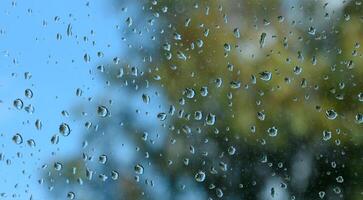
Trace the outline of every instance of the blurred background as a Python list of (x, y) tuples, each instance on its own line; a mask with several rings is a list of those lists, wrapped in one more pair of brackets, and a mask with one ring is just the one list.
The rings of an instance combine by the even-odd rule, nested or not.
[(9, 199), (228, 199), (292, 200), (297, 199), (347, 199), (357, 200), (363, 198), (363, 78), (362, 60), (363, 24), (363, 6), (361, 0), (235, 0), (225, 1), (141, 0), (17, 1), (5, 0), (0, 2), (0, 139), (0, 198)]

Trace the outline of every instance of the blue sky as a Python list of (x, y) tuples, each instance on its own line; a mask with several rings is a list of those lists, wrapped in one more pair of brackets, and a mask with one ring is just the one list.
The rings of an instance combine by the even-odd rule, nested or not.
[[(40, 173), (44, 172), (41, 166), (48, 163), (52, 158), (52, 152), (56, 152), (55, 157), (68, 155), (80, 148), (81, 130), (82, 123), (77, 123), (71, 112), (74, 106), (81, 103), (88, 97), (98, 93), (105, 86), (100, 84), (95, 75), (89, 74), (89, 70), (94, 71), (97, 64), (121, 54), (123, 49), (119, 30), (116, 29), (116, 25), (122, 25), (124, 21), (123, 17), (110, 11), (111, 1), (97, 0), (86, 6), (86, 1), (17, 1), (14, 7), (11, 1), (0, 1), (0, 42), (0, 135), (0, 151), (6, 159), (0, 162), (0, 193), (4, 193), (9, 199), (14, 194), (21, 199), (28, 199), (32, 193), (34, 199), (46, 199), (46, 186), (37, 184)], [(66, 138), (62, 136), (58, 145), (51, 145), (50, 140), (51, 136), (58, 132), (58, 125), (63, 122), (68, 123), (72, 129), (72, 134)], [(33, 104), (35, 111), (32, 115), (23, 110), (16, 110), (11, 103), (18, 98), (22, 99), (25, 105)], [(20, 145), (16, 145), (11, 139), (17, 132), (23, 136), (24, 142)], [(24, 96), (24, 90), (30, 88), (34, 94), (33, 98), (29, 99)], [(34, 125), (36, 119), (40, 119), (44, 127), (39, 132)], [(28, 139), (35, 139), (36, 147), (32, 148), (25, 144)], [(75, 92), (78, 87), (84, 91), (83, 97), (76, 97)], [(73, 35), (67, 36), (67, 25), (72, 23)], [(68, 110), (72, 116), (66, 118), (61, 115), (61, 110)], [(87, 64), (83, 58), (85, 52), (91, 56), (91, 61)], [(33, 76), (28, 81), (24, 79), (24, 72), (30, 72)], [(101, 59), (96, 56), (98, 51), (103, 51), (105, 56)], [(57, 40), (57, 33), (62, 34), (62, 40)], [(5, 164), (7, 159), (11, 160), (11, 165)], [(23, 157), (17, 158), (17, 152), (21, 153)], [(84, 36), (88, 37), (88, 43), (83, 40)], [(54, 20), (56, 16), (60, 17), (58, 21)], [(97, 41), (93, 47), (92, 41)], [(26, 194), (25, 190), (31, 191)], [(90, 34), (93, 29), (94, 34)]]

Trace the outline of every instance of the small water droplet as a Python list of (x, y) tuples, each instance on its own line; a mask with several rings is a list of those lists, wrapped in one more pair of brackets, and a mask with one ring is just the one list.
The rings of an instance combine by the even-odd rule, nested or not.
[(269, 135), (269, 136), (274, 137), (278, 134), (278, 129), (277, 128), (273, 126), (273, 127), (268, 128), (267, 131)]
[(332, 109), (326, 111), (326, 115), (329, 120), (333, 120), (336, 119), (336, 118), (338, 115), (336, 111)]
[(24, 105), (22, 100), (21, 99), (17, 99), (13, 101), (13, 104), (16, 109), (21, 110), (23, 108), (23, 104)]
[(260, 77), (260, 79), (264, 81), (268, 81), (271, 80), (272, 76), (272, 73), (268, 71), (264, 71), (259, 73)]
[(164, 121), (166, 118), (167, 117), (166, 113), (162, 112), (163, 113), (159, 113), (158, 112), (157, 117), (159, 120)]
[(323, 140), (326, 141), (330, 140), (332, 136), (332, 132), (327, 130), (324, 130), (323, 133)]
[(13, 142), (16, 144), (22, 144), (23, 143), (23, 139), (21, 135), (18, 133), (16, 133), (12, 138)]
[(205, 172), (201, 171), (198, 171), (195, 175), (195, 180), (198, 182), (203, 182), (205, 180), (206, 176)]
[(24, 93), (25, 97), (29, 98), (30, 100), (33, 96), (33, 93), (31, 89), (26, 89)]
[(142, 99), (144, 103), (148, 104), (150, 101), (150, 97), (146, 94), (142, 94)]
[(104, 164), (107, 162), (107, 156), (106, 155), (102, 155), (100, 156), (99, 157), (99, 163)]
[(357, 113), (355, 117), (355, 119), (358, 124), (362, 124), (363, 122), (363, 114), (359, 113)]
[(54, 166), (54, 169), (58, 171), (62, 170), (63, 166), (60, 162), (55, 162), (53, 168)]
[(209, 125), (214, 125), (216, 120), (216, 116), (214, 114), (210, 113), (206, 116), (206, 124)]
[(103, 117), (105, 117), (109, 115), (109, 110), (104, 106), (98, 106), (97, 108), (97, 112), (98, 116)]
[(63, 123), (59, 125), (59, 133), (60, 133), (64, 136), (68, 136), (70, 134), (71, 130), (68, 124), (64, 123)]
[(42, 124), (41, 120), (37, 119), (35, 122), (35, 126), (37, 130), (41, 130), (42, 128)]
[(263, 32), (260, 37), (260, 42), (259, 40), (260, 48), (263, 48), (265, 44), (266, 34), (267, 33)]
[(140, 175), (144, 173), (144, 167), (140, 164), (136, 164), (138, 165), (135, 165), (134, 169), (135, 173)]
[(186, 97), (190, 99), (194, 97), (195, 96), (195, 92), (194, 89), (190, 88), (186, 88), (184, 91), (184, 95), (186, 95)]
[(111, 173), (111, 177), (113, 180), (117, 180), (119, 177), (119, 173), (117, 171), (113, 170)]
[(68, 192), (67, 194), (67, 198), (72, 200), (75, 199), (75, 193), (73, 192)]

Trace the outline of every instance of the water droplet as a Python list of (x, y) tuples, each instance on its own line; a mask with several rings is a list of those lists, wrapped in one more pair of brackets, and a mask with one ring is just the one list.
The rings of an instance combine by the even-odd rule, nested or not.
[(216, 195), (218, 198), (222, 198), (223, 196), (223, 192), (220, 188), (216, 188)]
[(117, 180), (119, 177), (119, 173), (117, 171), (113, 170), (111, 173), (111, 177), (113, 180)]
[(75, 193), (73, 192), (68, 192), (67, 194), (67, 198), (72, 200), (75, 199)]
[(104, 164), (107, 162), (107, 156), (106, 155), (102, 155), (100, 156), (99, 157), (99, 163)]
[(326, 141), (330, 140), (332, 136), (332, 132), (327, 130), (324, 130), (323, 133), (323, 140)]
[(208, 94), (208, 87), (204, 86), (202, 88), (201, 86), (200, 93), (201, 91), (201, 96), (206, 97)]
[(190, 99), (193, 98), (194, 98), (195, 94), (195, 93), (194, 89), (190, 88), (186, 88), (184, 91), (184, 95), (186, 95), (186, 97)]
[(77, 88), (76, 91), (76, 96), (82, 96), (83, 91), (81, 90), (83, 89)]
[(84, 54), (84, 60), (86, 63), (90, 62), (91, 58), (89, 54), (85, 53), (87, 54)]
[(23, 139), (21, 135), (18, 133), (16, 133), (12, 138), (13, 142), (16, 144), (22, 144), (23, 143)]
[(42, 124), (41, 120), (37, 119), (35, 122), (35, 126), (37, 130), (41, 130), (42, 128)]
[(13, 104), (16, 109), (21, 110), (23, 108), (23, 104), (24, 105), (22, 100), (21, 99), (17, 99), (13, 101)]
[(233, 31), (233, 33), (236, 38), (240, 38), (240, 32), (239, 28), (235, 28)]
[(278, 134), (278, 129), (273, 126), (273, 127), (268, 128), (267, 131), (269, 135), (269, 136), (274, 137)]
[(326, 111), (326, 115), (329, 120), (333, 120), (336, 119), (337, 115), (338, 116), (337, 112), (332, 109)]
[(320, 191), (318, 194), (320, 199), (323, 199), (325, 196), (325, 192), (324, 191)]
[(144, 103), (148, 104), (150, 101), (150, 97), (146, 94), (142, 94), (142, 99)]
[(35, 109), (33, 105), (29, 104), (28, 106), (24, 107), (24, 109), (26, 112), (31, 114), (34, 113)]
[(266, 34), (267, 33), (263, 32), (260, 37), (260, 42), (259, 40), (260, 48), (263, 48), (265, 44)]
[(24, 93), (25, 97), (29, 98), (30, 100), (33, 96), (33, 94), (32, 90), (28, 89), (26, 89)]
[(359, 113), (357, 113), (355, 117), (356, 122), (360, 124), (363, 123), (363, 114)]
[(67, 29), (67, 36), (71, 36), (72, 34), (72, 25), (70, 24), (68, 24)]
[(206, 116), (206, 124), (209, 125), (214, 125), (216, 120), (216, 116), (214, 114), (210, 113)]
[(261, 81), (262, 80), (267, 81), (271, 80), (272, 76), (272, 73), (268, 71), (264, 71), (259, 73)]
[(63, 166), (60, 162), (55, 162), (53, 168), (54, 166), (54, 169), (58, 171), (62, 170)]
[(362, 92), (357, 95), (358, 97), (358, 101), (363, 102), (363, 93)]
[(59, 133), (60, 133), (64, 136), (68, 136), (70, 134), (71, 130), (68, 124), (64, 123), (63, 123), (59, 125)]
[(198, 171), (195, 175), (195, 180), (198, 182), (203, 182), (205, 180), (206, 176), (205, 172), (201, 171)]
[(228, 148), (228, 154), (230, 155), (234, 155), (236, 151), (235, 147), (231, 146)]
[(197, 120), (201, 120), (203, 116), (202, 112), (200, 111), (196, 111), (194, 114), (194, 119)]
[(236, 89), (240, 88), (241, 84), (241, 82), (239, 81), (232, 81), (230, 82), (230, 86), (232, 89)]
[(271, 197), (274, 198), (275, 194), (275, 190), (273, 186), (270, 191)]
[(166, 113), (162, 112), (163, 113), (159, 113), (158, 112), (157, 117), (159, 120), (164, 121), (166, 118), (167, 117)]
[(54, 144), (58, 144), (59, 142), (59, 136), (57, 135), (53, 135), (51, 138), (51, 143)]
[(109, 115), (109, 110), (104, 106), (98, 106), (97, 108), (97, 112), (98, 116), (103, 117), (105, 117)]
[(317, 30), (313, 27), (309, 27), (308, 32), (310, 35), (315, 35), (316, 31)]
[(295, 66), (293, 70), (293, 72), (297, 75), (299, 75), (302, 71), (302, 67), (298, 66)]
[(262, 121), (266, 120), (265, 119), (265, 113), (262, 111), (258, 112), (257, 113), (257, 118)]
[(98, 176), (101, 181), (105, 182), (108, 178), (105, 174), (99, 174), (99, 176)]
[(144, 173), (144, 167), (140, 164), (136, 164), (138, 165), (135, 165), (134, 169), (135, 173), (140, 175)]
[(27, 139), (27, 144), (31, 147), (35, 147), (36, 145), (35, 141), (33, 139), (29, 139), (28, 141)]
[(133, 21), (131, 17), (129, 17), (126, 19), (126, 23), (129, 28), (133, 23)]
[(336, 181), (339, 183), (343, 183), (344, 182), (344, 178), (342, 176), (338, 176), (337, 178), (336, 176)]

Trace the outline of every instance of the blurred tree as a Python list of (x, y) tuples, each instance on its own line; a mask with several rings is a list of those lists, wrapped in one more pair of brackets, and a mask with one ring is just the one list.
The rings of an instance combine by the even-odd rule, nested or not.
[[(78, 199), (132, 199), (189, 198), (185, 196), (190, 190), (197, 200), (200, 194), (211, 198), (244, 199), (361, 199), (363, 194), (362, 181), (362, 122), (363, 82), (362, 57), (359, 45), (363, 42), (362, 5), (356, 1), (343, 1), (339, 7), (318, 1), (159, 1), (144, 2), (142, 12), (148, 13), (144, 23), (140, 22), (135, 30), (131, 24), (128, 34), (146, 31), (151, 33), (153, 47), (147, 47), (136, 43), (129, 48), (143, 61), (132, 66), (133, 61), (109, 65), (102, 76), (112, 85), (106, 90), (117, 94), (112, 101), (116, 102), (127, 95), (130, 101), (123, 103), (132, 104), (134, 94), (146, 103), (134, 110), (132, 106), (112, 106), (112, 115), (95, 121), (86, 136), (87, 146), (82, 160), (79, 156), (65, 160), (62, 175), (53, 170), (48, 178), (50, 184), (62, 191), (65, 182), (71, 182)], [(133, 162), (119, 162), (113, 146), (120, 148), (128, 145), (133, 153), (124, 154)], [(147, 118), (159, 119), (157, 128), (153, 129), (141, 122)], [(101, 182), (95, 177), (88, 181), (86, 170), (94, 171), (102, 180), (107, 173), (108, 179)], [(104, 165), (98, 164), (98, 151), (108, 156), (108, 162)], [(154, 99), (144, 93), (153, 93), (166, 101), (150, 105)], [(147, 175), (133, 172), (136, 164), (142, 165)], [(118, 171), (118, 179), (111, 181), (112, 170)], [(82, 186), (73, 185), (78, 178), (84, 180)], [(78, 168), (77, 173), (69, 173), (74, 167)], [(162, 110), (157, 114), (151, 115), (156, 110)], [(270, 184), (271, 179), (279, 184)], [(161, 191), (168, 191), (169, 195)]]

